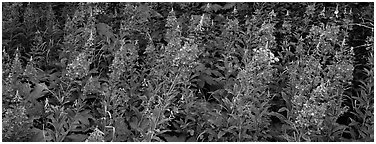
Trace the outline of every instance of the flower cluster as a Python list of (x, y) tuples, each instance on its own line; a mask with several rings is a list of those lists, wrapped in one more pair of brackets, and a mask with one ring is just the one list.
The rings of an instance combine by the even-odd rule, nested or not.
[(354, 69), (353, 65), (348, 63), (342, 63), (340, 64), (328, 66), (328, 68), (330, 75), (328, 76), (332, 76), (332, 77), (334, 81), (343, 82), (347, 82), (353, 78), (352, 73)]
[(110, 96), (111, 101), (114, 101), (113, 107), (122, 106), (122, 104), (123, 104), (129, 101), (130, 99), (126, 92), (124, 88), (119, 88), (114, 90), (113, 90), (111, 94), (111, 98)]
[(181, 47), (176, 53), (176, 55), (173, 61), (175, 66), (187, 65), (192, 68), (195, 64), (195, 61), (198, 56), (199, 50), (198, 51), (198, 46), (193, 40), (189, 40), (191, 41), (185, 42), (184, 46)]
[[(295, 116), (294, 124), (298, 127), (305, 130), (303, 132), (309, 136), (322, 134), (322, 132), (330, 131), (330, 127), (327, 122), (325, 122), (326, 119), (335, 120), (347, 109), (342, 106), (342, 98), (344, 90), (344, 84), (351, 81), (353, 68), (352, 64), (353, 60), (353, 52), (345, 43), (347, 32), (343, 30), (335, 24), (332, 23), (324, 24), (322, 22), (320, 26), (313, 26), (309, 29), (310, 33), (305, 39), (311, 42), (304, 46), (300, 44), (296, 47), (298, 60), (290, 63), (288, 67), (290, 79), (290, 85), (295, 88), (291, 93), (294, 95), (291, 101), (293, 105), (293, 112)], [(310, 5), (307, 10), (307, 14), (313, 15), (314, 5)], [(299, 40), (304, 41), (304, 40), (301, 36)], [(338, 49), (336, 44), (340, 46)]]
[(278, 62), (279, 60), (278, 58), (274, 56), (274, 55), (270, 50), (268, 47), (268, 42), (267, 45), (265, 47), (261, 47), (257, 49), (253, 49), (253, 50), (255, 53), (254, 58), (253, 56), (254, 61), (258, 61), (260, 63), (270, 65), (272, 63)]
[(308, 134), (312, 133), (313, 132), (316, 134), (320, 134), (320, 133), (323, 128), (323, 122), (326, 115), (325, 113), (327, 109), (326, 106), (328, 105), (324, 103), (325, 104), (320, 105), (316, 102), (312, 102), (313, 100), (314, 99), (309, 99), (303, 106), (303, 108), (298, 111), (298, 115), (299, 114), (296, 118), (295, 122), (299, 128), (308, 128)]
[(165, 50), (166, 57), (175, 57), (173, 56), (177, 53), (175, 52), (181, 48), (181, 38), (182, 28), (178, 21), (177, 20), (174, 10), (171, 10), (167, 19), (166, 26), (167, 27), (168, 27), (166, 35), (166, 40), (168, 40), (168, 43), (166, 47), (165, 48), (164, 46)]
[(234, 31), (234, 32), (238, 31), (240, 27), (239, 26), (239, 20), (237, 19), (229, 19), (227, 24), (226, 25), (226, 30), (229, 31)]
[(309, 135), (314, 132), (316, 134), (320, 134), (320, 133), (323, 128), (323, 122), (326, 115), (327, 108), (330, 104), (329, 102), (328, 83), (324, 84), (325, 83), (321, 83), (318, 87), (314, 89), (312, 94), (311, 95), (308, 100), (305, 100), (305, 101), (302, 108), (297, 111), (298, 116), (297, 117), (295, 121), (295, 122), (298, 126), (299, 127), (304, 128), (308, 128), (308, 133)]
[(83, 94), (90, 94), (98, 92), (98, 91), (100, 88), (100, 84), (97, 80), (96, 78), (90, 77), (83, 89)]
[(89, 10), (89, 15), (88, 20), (85, 27), (85, 35), (88, 35), (88, 38), (85, 44), (86, 49), (88, 49), (94, 45), (94, 41), (96, 32), (95, 23), (95, 18), (93, 14), (94, 9), (90, 6), (89, 5), (88, 12)]
[(17, 48), (15, 56), (12, 63), (11, 70), (11, 71), (8, 77), (10, 78), (14, 78), (12, 80), (13, 83), (14, 81), (15, 80), (16, 80), (18, 76), (24, 72), (24, 68), (23, 70), (21, 62), (20, 60), (19, 51)]
[(78, 30), (83, 26), (85, 25), (84, 21), (85, 13), (84, 7), (85, 7), (83, 3), (81, 3), (78, 8), (80, 8), (79, 9), (75, 11), (74, 16), (71, 18), (68, 17), (64, 27), (64, 33), (65, 31), (64, 40), (64, 47), (71, 52), (72, 52), (84, 46), (84, 43), (80, 43), (85, 41), (82, 40), (88, 38), (81, 35), (77, 35), (76, 32)]
[(87, 142), (104, 142), (104, 133), (100, 130), (97, 128), (96, 129), (95, 127), (94, 132), (90, 133), (90, 136), (84, 141)]
[[(29, 132), (25, 130), (25, 127), (31, 123), (28, 119), (26, 110), (24, 106), (17, 105), (12, 108), (6, 109), (3, 106), (3, 117), (2, 122), (3, 130), (3, 141), (9, 141), (7, 140), (16, 141), (22, 141), (22, 137)], [(17, 93), (14, 100), (16, 101), (20, 101), (20, 98)]]
[(175, 39), (180, 39), (181, 31), (182, 33), (182, 28), (178, 21), (177, 22), (177, 18), (174, 10), (172, 9), (169, 13), (168, 18), (167, 16), (166, 27), (168, 28), (166, 34), (166, 40), (168, 40), (170, 42), (174, 40)]
[(34, 82), (38, 82), (40, 77), (39, 75), (42, 74), (42, 70), (39, 69), (34, 66), (34, 62), (32, 58), (31, 58), (27, 65), (23, 74), (23, 75), (28, 77), (29, 79), (30, 80)]
[(138, 55), (137, 50), (135, 44), (125, 44), (125, 42), (123, 41), (121, 41), (121, 45), (120, 49), (116, 52), (115, 57), (112, 64), (110, 68), (112, 73), (111, 72), (110, 78), (111, 76), (111, 80), (119, 80), (121, 76), (124, 72), (128, 72), (131, 73), (132, 68), (137, 65), (137, 61)]
[[(254, 54), (252, 58), (245, 61), (246, 64), (244, 69), (239, 72), (238, 77), (238, 78), (243, 79), (245, 80), (255, 88), (262, 86), (268, 83), (272, 78), (273, 74), (275, 71), (270, 64), (279, 60), (266, 47), (264, 48), (260, 48), (256, 50), (254, 50)], [(248, 55), (249, 51), (246, 51), (245, 55)]]
[[(25, 71), (23, 70), (18, 51), (18, 49), (17, 48), (15, 56), (11, 64), (7, 66), (11, 69), (8, 70), (3, 68), (4, 69), (3, 74), (5, 80), (3, 80), (2, 88), (3, 102), (5, 102), (5, 99), (11, 100), (14, 95), (16, 91), (14, 90), (17, 90), (13, 88), (13, 83), (14, 85), (20, 75)], [(2, 65), (5, 66), (7, 65)]]
[(89, 66), (91, 62), (90, 62), (88, 58), (88, 54), (85, 52), (81, 52), (77, 57), (72, 63), (68, 64), (67, 69), (67, 70), (68, 71), (67, 76), (72, 80), (79, 78), (78, 79), (85, 77), (88, 74), (89, 70)]
[(191, 31), (193, 31), (197, 32), (205, 30), (205, 27), (207, 27), (211, 25), (210, 23), (210, 19), (209, 15), (205, 14), (201, 14), (203, 15), (195, 15), (191, 16), (191, 21), (190, 19), (191, 24), (190, 27)]
[[(265, 85), (271, 81), (274, 73), (275, 73), (275, 69), (273, 68), (271, 64), (280, 60), (271, 52), (270, 48), (273, 48), (275, 44), (275, 39), (273, 35), (274, 28), (272, 23), (263, 23), (260, 29), (255, 33), (248, 33), (251, 38), (255, 37), (255, 41), (249, 43), (255, 43), (256, 49), (250, 52), (246, 49), (243, 57), (245, 65), (245, 68), (238, 75), (239, 78), (244, 79), (250, 84), (252, 88), (257, 88), (261, 87)], [(254, 28), (253, 24), (258, 22), (250, 20), (246, 24), (249, 25), (249, 29)], [(255, 19), (258, 15), (257, 15), (252, 18)]]
[[(84, 55), (89, 59), (90, 55), (93, 51), (94, 50), (90, 49), (94, 44), (95, 34), (96, 34), (95, 23), (95, 15), (93, 14), (93, 10), (92, 6), (88, 6), (90, 5), (85, 3), (80, 3), (72, 18), (68, 17), (64, 27), (64, 42), (63, 40), (64, 47), (64, 51), (68, 55), (68, 59), (72, 59), (72, 56), (76, 56), (76, 52), (82, 52), (83, 50), (87, 50), (87, 54), (80, 54), (81, 56)], [(78, 34), (77, 31), (81, 31)]]
[(310, 93), (308, 90), (314, 85), (318, 84), (324, 80), (320, 76), (319, 78), (319, 73), (321, 69), (321, 64), (313, 57), (301, 59), (297, 64), (296, 62), (291, 65), (289, 69), (291, 70), (290, 74), (290, 78), (291, 86), (295, 88), (294, 96), (293, 96), (291, 101), (293, 105), (293, 113), (296, 115), (294, 123), (300, 128), (308, 128), (310, 132), (320, 133), (323, 126), (323, 121), (327, 110), (326, 106), (328, 105), (327, 101), (320, 101), (329, 94), (327, 90), (326, 85), (321, 85), (315, 89), (313, 93)]
[(74, 38), (75, 25), (74, 20), (69, 17), (68, 17), (64, 26), (64, 30), (65, 34), (64, 36), (64, 40), (63, 45), (64, 43), (64, 48), (71, 51), (75, 49), (74, 44), (78, 42), (77, 41), (75, 37)]
[(269, 45), (271, 45), (267, 48), (273, 48), (273, 46), (275, 42), (275, 38), (273, 34), (275, 28), (274, 27), (275, 24), (269, 23), (263, 23), (261, 27), (258, 31), (258, 32), (260, 35), (260, 42), (264, 43), (265, 45), (268, 41), (270, 42)]

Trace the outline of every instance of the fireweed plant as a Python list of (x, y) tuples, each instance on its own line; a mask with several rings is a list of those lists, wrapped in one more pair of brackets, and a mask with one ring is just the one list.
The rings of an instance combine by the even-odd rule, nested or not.
[(238, 142), (281, 141), (287, 142), (346, 141), (374, 141), (373, 136), (373, 49), (373, 3), (57, 3), (3, 3), (2, 98), (3, 141), (68, 142), (137, 142), (190, 141)]
[[(295, 129), (294, 136), (285, 135), (294, 141), (320, 141), (325, 139), (321, 135), (329, 135), (331, 140), (341, 134), (335, 131), (342, 131), (344, 127), (332, 122), (337, 120), (339, 116), (346, 111), (346, 107), (341, 106), (344, 97), (343, 92), (351, 81), (353, 68), (352, 63), (354, 54), (352, 50), (346, 43), (346, 38), (350, 29), (351, 31), (351, 26), (344, 24), (342, 28), (335, 23), (328, 22), (327, 24), (321, 23), (319, 27), (315, 25), (310, 28), (309, 33), (305, 39), (310, 41), (308, 45), (301, 42), (306, 41), (300, 37), (300, 44), (297, 44), (296, 51), (297, 61), (292, 62), (286, 69), (290, 76), (289, 84), (290, 88), (285, 94), (290, 94), (292, 109), (290, 110), (293, 120), (288, 121), (291, 127)], [(308, 5), (306, 13), (306, 17), (312, 17), (316, 5)]]

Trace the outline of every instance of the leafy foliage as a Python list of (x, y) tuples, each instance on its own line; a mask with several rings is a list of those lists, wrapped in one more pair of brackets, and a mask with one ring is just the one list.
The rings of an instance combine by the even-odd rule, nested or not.
[(3, 3), (3, 49), (2, 53), (3, 81), (2, 102), (3, 118), (3, 141), (85, 142), (109, 142), (128, 141), (132, 142), (179, 141), (212, 141), (216, 142), (231, 141), (309, 141), (373, 141), (373, 104), (373, 3)]

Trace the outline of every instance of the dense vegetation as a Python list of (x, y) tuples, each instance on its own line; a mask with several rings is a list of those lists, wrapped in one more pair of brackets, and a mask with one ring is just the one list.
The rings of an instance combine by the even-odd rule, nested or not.
[(112, 141), (215, 141), (240, 141), (374, 141), (373, 50), (373, 32), (374, 28), (373, 3), (2, 3), (2, 141)]

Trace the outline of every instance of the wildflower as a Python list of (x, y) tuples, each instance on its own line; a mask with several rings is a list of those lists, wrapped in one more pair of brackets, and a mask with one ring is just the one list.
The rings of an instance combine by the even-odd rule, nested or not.
[(192, 41), (190, 42), (185, 42), (184, 46), (180, 48), (176, 55), (174, 59), (174, 65), (177, 66), (184, 65), (193, 66), (194, 64), (195, 59), (198, 57), (198, 52), (199, 52), (197, 44), (196, 44)]
[(88, 74), (89, 70), (89, 66), (91, 62), (88, 60), (88, 56), (86, 52), (83, 52), (79, 54), (75, 60), (73, 60), (73, 62), (68, 65), (67, 69), (68, 71), (67, 76), (71, 79), (82, 78), (86, 76)]
[(90, 136), (84, 141), (87, 142), (104, 142), (104, 133), (100, 130), (97, 128), (96, 129), (95, 127), (94, 132), (90, 133)]
[(110, 68), (112, 72), (111, 71), (111, 76), (110, 76), (112, 80), (119, 80), (121, 75), (126, 72), (132, 72), (132, 70), (137, 64), (136, 60), (137, 62), (138, 55), (137, 50), (135, 44), (125, 44), (125, 43), (123, 40), (120, 48), (115, 55), (115, 57), (112, 64)]

